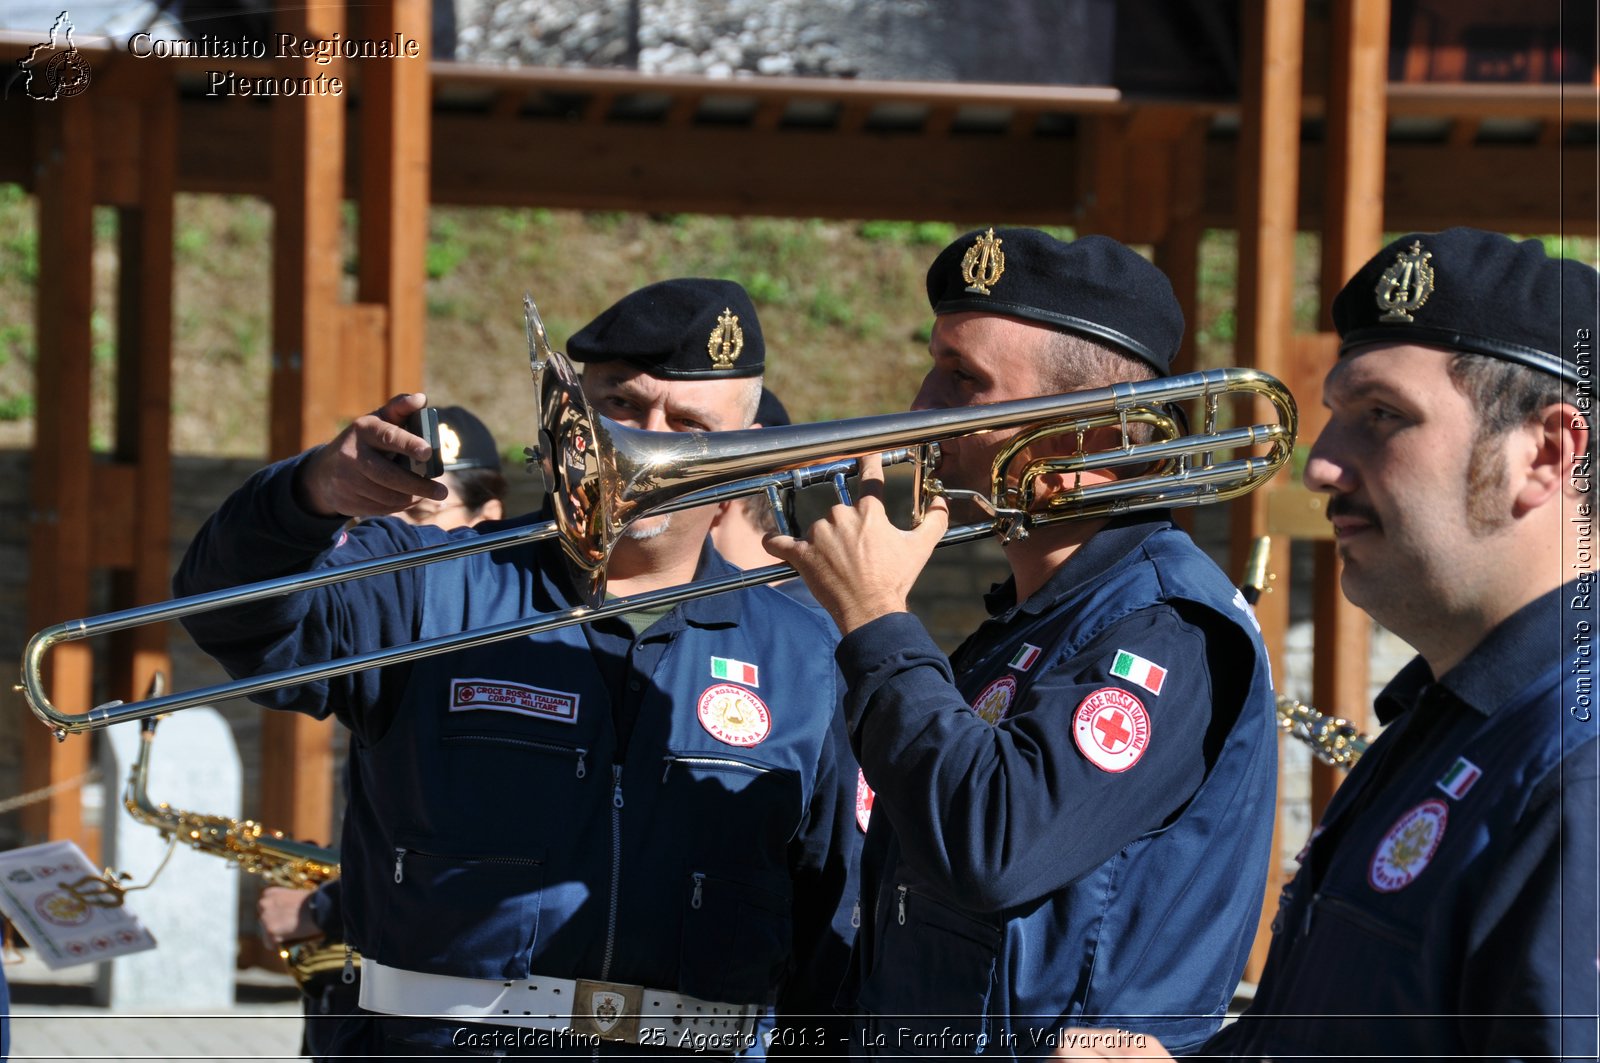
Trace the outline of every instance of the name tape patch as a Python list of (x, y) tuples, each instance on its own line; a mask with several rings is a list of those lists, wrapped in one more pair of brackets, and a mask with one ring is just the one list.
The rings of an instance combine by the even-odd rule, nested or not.
[(569, 724), (576, 723), (580, 695), (497, 680), (475, 679), (454, 679), (451, 687), (450, 712), (487, 710), (506, 712)]

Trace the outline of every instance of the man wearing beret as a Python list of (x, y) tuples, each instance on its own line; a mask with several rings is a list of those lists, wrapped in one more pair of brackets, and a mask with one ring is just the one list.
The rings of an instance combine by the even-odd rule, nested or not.
[[(846, 716), (853, 747), (875, 796), (862, 864), (863, 917), (849, 988), (862, 1019), (856, 1047), (868, 1054), (1042, 1056), (1062, 1024), (1126, 1025), (1134, 1014), (1177, 1050), (1197, 1045), (1217, 1029), (1245, 963), (1259, 913), (1272, 832), (1276, 739), (1267, 659), (1252, 619), (1232, 583), (1163, 512), (1039, 526), (1003, 545), (1012, 577), (987, 598), (990, 617), (948, 660), (907, 608), (906, 596), (948, 521), (940, 503), (917, 531), (896, 530), (870, 484), (855, 507), (838, 506), (800, 542), (776, 537), (772, 548), (793, 562), (845, 635), (836, 653), (848, 685)], [(1098, 236), (1065, 243), (1033, 229), (969, 232), (939, 254), (926, 276), (935, 321), (917, 409), (968, 406), (1164, 377), (1181, 338), (1182, 317), (1166, 277), (1130, 248)], [(991, 462), (1009, 431), (946, 440), (938, 473), (945, 486), (989, 494)], [(1051, 475), (1038, 485), (1041, 501), (1071, 486), (1071, 477)]]
[[(1376, 699), (1384, 730), (1336, 793), (1281, 898), (1269, 960), (1252, 1007), (1201, 1051), (1225, 1057), (1595, 1059), (1600, 980), (1597, 970), (1597, 769), (1600, 765), (1594, 685), (1597, 616), (1593, 446), (1597, 273), (1577, 261), (1547, 257), (1541, 243), (1462, 228), (1401, 236), (1368, 262), (1336, 297), (1332, 313), (1343, 344), (1323, 387), (1330, 417), (1305, 470), (1307, 486), (1326, 493), (1347, 597), (1419, 651)], [(1073, 1048), (1062, 1044), (1066, 1058), (1149, 1056), (1149, 1051)]]
[[(689, 1051), (762, 1056), (767, 1046), (813, 1049), (827, 1030), (812, 1018), (832, 1003), (847, 949), (829, 925), (840, 906), (853, 903), (855, 770), (845, 748), (831, 630), (819, 615), (771, 588), (757, 587), (262, 694), (263, 705), (337, 718), (351, 729), (349, 799), (341, 847), (346, 939), (362, 952), (361, 1005), (372, 1016), (340, 1025), (335, 1055), (387, 1058), (418, 1054), (644, 1057)], [(445, 489), (389, 461), (390, 456), (426, 457), (426, 443), (400, 428), (424, 398), (411, 393), (356, 421), (330, 443), (256, 474), (202, 528), (176, 578), (183, 594), (476, 536), (383, 517), (446, 498)], [(215, 613), (191, 633), (235, 674), (255, 674), (567, 610), (584, 600), (552, 542), (535, 542)], [(736, 283), (679, 278), (633, 292), (569, 339), (570, 354), (585, 365), (582, 391), (595, 412), (633, 429), (712, 432), (747, 427), (760, 397), (764, 347), (754, 308)], [(636, 520), (608, 562), (608, 593), (623, 597), (735, 572), (707, 543), (712, 507)]]

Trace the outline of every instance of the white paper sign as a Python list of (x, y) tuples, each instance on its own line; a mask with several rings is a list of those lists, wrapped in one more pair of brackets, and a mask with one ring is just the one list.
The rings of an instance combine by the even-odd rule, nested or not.
[(74, 842), (56, 841), (0, 853), (0, 908), (51, 970), (155, 948), (157, 942), (116, 892), (109, 889), (99, 873)]

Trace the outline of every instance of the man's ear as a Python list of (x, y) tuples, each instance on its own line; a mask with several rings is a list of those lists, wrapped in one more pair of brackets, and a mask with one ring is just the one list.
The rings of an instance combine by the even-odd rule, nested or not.
[(483, 505), (480, 511), (485, 521), (497, 521), (504, 518), (504, 507), (502, 501), (497, 498), (492, 498)]
[(1547, 406), (1522, 431), (1513, 433), (1513, 472), (1521, 470), (1522, 476), (1514, 502), (1520, 513), (1534, 509), (1561, 493), (1586, 494), (1594, 471), (1587, 467), (1590, 432), (1588, 418), (1571, 405), (1564, 403)]

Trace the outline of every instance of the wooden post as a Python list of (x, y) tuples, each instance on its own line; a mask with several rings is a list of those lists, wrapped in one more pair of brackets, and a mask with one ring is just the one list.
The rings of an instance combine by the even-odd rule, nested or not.
[[(1331, 303), (1346, 280), (1380, 247), (1383, 233), (1383, 191), (1387, 120), (1386, 101), (1390, 0), (1335, 0), (1332, 9), (1330, 84), (1327, 99), (1327, 164), (1325, 168), (1325, 214), (1321, 260), (1321, 319), (1323, 330), (1332, 331)], [(1367, 721), (1371, 630), (1369, 617), (1344, 597), (1339, 586), (1341, 564), (1334, 543), (1321, 540), (1314, 545), (1314, 606), (1313, 703), (1322, 711), (1360, 721)], [(1311, 785), (1311, 822), (1318, 822), (1344, 771), (1313, 761)], [(1302, 407), (1318, 399), (1317, 395), (1298, 395)]]
[(361, 165), (358, 299), (386, 309), (381, 395), (367, 398), (367, 404), (422, 387), (426, 328), (425, 265), (430, 197), (431, 85), (428, 69), (432, 8), (428, 0), (395, 0), (365, 10), (365, 37), (392, 40), (397, 32), (419, 42), (419, 58), (365, 63), (362, 70), (360, 120)]
[[(35, 631), (64, 620), (91, 615), (91, 456), (89, 431), (92, 339), (94, 158), (92, 99), (87, 95), (33, 107), (39, 243), (37, 301), (37, 406), (31, 476), (28, 601), (29, 629)], [(23, 791), (78, 782), (89, 769), (89, 742), (81, 738), (58, 743), (47, 729), (31, 724), (23, 728)], [(68, 785), (20, 812), (26, 842), (67, 839), (77, 841), (94, 860), (99, 846), (83, 829), (80, 786)], [(64, 711), (81, 712), (92, 704), (92, 648), (87, 641), (56, 646), (46, 663), (45, 684), (49, 699)]]
[[(151, 76), (138, 85), (140, 141), (138, 203), (119, 211), (119, 256), (117, 417), (115, 458), (118, 467), (130, 473), (131, 539), (126, 565), (113, 573), (113, 609), (158, 602), (170, 598), (171, 389), (173, 277), (173, 218), (177, 160), (176, 91), (169, 78)], [(173, 686), (165, 626), (146, 625), (113, 638), (112, 683), (117, 696), (131, 701), (145, 696), (157, 671)]]
[[(284, 458), (330, 438), (338, 430), (341, 319), (339, 297), (342, 272), (341, 214), (345, 149), (345, 96), (309, 95), (276, 99), (272, 104), (274, 145), (273, 338), (270, 453), (273, 458)], [(261, 730), (261, 820), (305, 840), (328, 842), (332, 834), (332, 782), (334, 775), (331, 724), (288, 712), (267, 712)], [(347, 29), (343, 2), (279, 9), (275, 28), (307, 38), (326, 39)], [(309, 59), (281, 61), (283, 75), (343, 77), (346, 61), (337, 58), (324, 67)]]
[[(1249, 0), (1242, 6), (1241, 123), (1239, 142), (1238, 337), (1237, 362), (1282, 377), (1291, 342), (1293, 279), (1298, 194), (1302, 84), (1303, 6), (1274, 0)], [(1253, 539), (1267, 533), (1268, 485), (1234, 508), (1230, 570), (1242, 573)], [(1259, 979), (1281, 882), (1279, 829), (1275, 831), (1263, 912), (1245, 978)], [(1276, 674), (1281, 674), (1287, 617), (1286, 595), (1264, 595), (1257, 610)], [(1274, 540), (1271, 565), (1277, 571), (1287, 571), (1288, 543)]]

